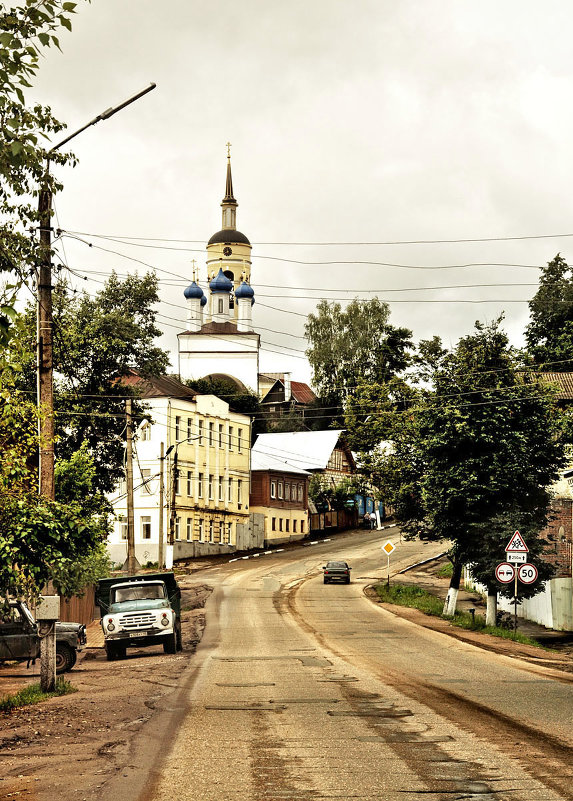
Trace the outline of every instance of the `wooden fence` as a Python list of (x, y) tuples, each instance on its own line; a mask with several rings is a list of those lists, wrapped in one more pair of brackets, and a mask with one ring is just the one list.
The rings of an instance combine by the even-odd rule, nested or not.
[(354, 509), (350, 510), (337, 510), (310, 514), (310, 529), (311, 533), (325, 532), (330, 531), (339, 531), (358, 527), (358, 512)]
[(96, 612), (95, 601), (95, 587), (92, 585), (86, 587), (82, 597), (74, 596), (70, 599), (61, 598), (60, 603), (60, 620), (64, 622), (75, 622), (87, 625), (100, 616)]

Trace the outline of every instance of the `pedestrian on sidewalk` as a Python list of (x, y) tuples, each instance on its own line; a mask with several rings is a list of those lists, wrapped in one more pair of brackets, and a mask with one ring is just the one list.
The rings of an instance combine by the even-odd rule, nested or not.
[(377, 528), (377, 519), (376, 515), (374, 511), (373, 510), (370, 514), (370, 519), (371, 529), (373, 529)]

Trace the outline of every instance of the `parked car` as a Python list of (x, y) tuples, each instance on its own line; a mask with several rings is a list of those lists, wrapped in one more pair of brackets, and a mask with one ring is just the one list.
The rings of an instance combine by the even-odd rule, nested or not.
[[(32, 614), (25, 603), (19, 600), (9, 600), (7, 607), (0, 608), (0, 662), (13, 661), (33, 663), (40, 656), (40, 632)], [(60, 674), (72, 669), (76, 662), (77, 652), (82, 650), (82, 646), (86, 644), (86, 632), (84, 624), (64, 622), (56, 622), (56, 672)]]
[(346, 562), (338, 561), (328, 561), (322, 569), (323, 571), (323, 579), (324, 585), (333, 581), (342, 581), (348, 584), (350, 583), (350, 573), (351, 569)]

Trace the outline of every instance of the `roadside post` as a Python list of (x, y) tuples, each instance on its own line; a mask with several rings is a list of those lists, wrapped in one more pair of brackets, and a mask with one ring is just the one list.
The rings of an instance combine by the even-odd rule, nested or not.
[(518, 580), (525, 584), (532, 584), (537, 580), (538, 576), (537, 568), (533, 565), (527, 562), (529, 550), (523, 538), (518, 530), (516, 530), (505, 549), (507, 561), (503, 563), (498, 564), (495, 570), (496, 579), (503, 583), (510, 583), (513, 578), (514, 582), (514, 633), (517, 633), (517, 612)]
[(388, 541), (382, 545), (381, 548), (387, 555), (387, 584), (388, 590), (390, 587), (390, 557), (396, 547), (391, 541)]
[(40, 684), (42, 692), (51, 692), (55, 689), (56, 679), (56, 622), (60, 616), (60, 596), (42, 596), (36, 610), (36, 620), (38, 624), (38, 631), (40, 638)]

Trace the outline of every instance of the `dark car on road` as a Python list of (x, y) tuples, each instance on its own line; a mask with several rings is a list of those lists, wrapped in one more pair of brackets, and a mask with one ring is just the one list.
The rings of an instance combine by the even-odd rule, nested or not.
[(350, 583), (350, 571), (351, 569), (346, 562), (338, 561), (330, 561), (322, 568), (323, 572), (323, 579), (324, 585), (333, 581), (341, 581), (348, 584)]

